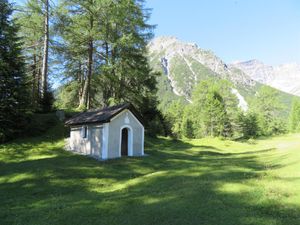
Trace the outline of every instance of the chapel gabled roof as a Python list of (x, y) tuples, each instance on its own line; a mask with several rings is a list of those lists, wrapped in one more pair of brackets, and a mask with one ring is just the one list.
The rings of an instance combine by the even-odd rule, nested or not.
[(95, 123), (100, 124), (110, 122), (112, 118), (113, 118), (120, 113), (126, 109), (130, 110), (139, 121), (143, 124), (143, 122), (142, 118), (132, 104), (128, 103), (124, 103), (122, 104), (104, 108), (102, 109), (96, 109), (83, 112), (76, 115), (69, 119), (64, 124), (70, 126), (74, 125), (95, 124)]

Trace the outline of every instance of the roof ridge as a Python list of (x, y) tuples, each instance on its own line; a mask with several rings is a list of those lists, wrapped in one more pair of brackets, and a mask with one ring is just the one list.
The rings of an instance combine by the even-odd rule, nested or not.
[(128, 105), (132, 105), (130, 103), (126, 102), (116, 105), (111, 106), (107, 106), (103, 108), (98, 108), (90, 109), (86, 111), (83, 112), (91, 112), (100, 111), (104, 111), (110, 109), (117, 108), (121, 108), (121, 106), (124, 106), (128, 104)]
[(66, 125), (78, 125), (90, 123), (103, 123), (110, 122), (111, 118), (112, 118), (121, 112), (126, 109), (128, 109), (134, 113), (136, 117), (137, 117), (142, 121), (141, 117), (135, 109), (133, 105), (131, 103), (125, 102), (124, 103), (99, 109), (87, 110), (89, 111), (82, 112), (74, 116), (65, 122)]

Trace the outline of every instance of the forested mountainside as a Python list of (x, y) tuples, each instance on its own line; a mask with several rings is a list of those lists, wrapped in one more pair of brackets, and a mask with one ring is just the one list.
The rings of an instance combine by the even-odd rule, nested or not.
[[(252, 76), (250, 76), (242, 70), (238, 66), (228, 65), (224, 62), (210, 50), (204, 50), (200, 48), (194, 43), (189, 43), (183, 42), (174, 37), (157, 37), (148, 44), (149, 60), (152, 67), (155, 71), (160, 71), (163, 75), (158, 78), (158, 96), (160, 100), (162, 109), (167, 107), (167, 106), (172, 100), (180, 98), (187, 102), (191, 102), (191, 96), (194, 88), (200, 81), (208, 79), (219, 80), (223, 79), (230, 81), (234, 86), (233, 91), (238, 97), (240, 106), (243, 110), (247, 110), (248, 104), (260, 87), (264, 86), (264, 83)], [(293, 96), (278, 90), (282, 102), (289, 107)]]

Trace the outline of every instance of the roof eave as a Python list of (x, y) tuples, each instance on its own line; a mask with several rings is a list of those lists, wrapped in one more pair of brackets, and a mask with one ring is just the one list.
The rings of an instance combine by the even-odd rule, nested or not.
[(95, 124), (99, 125), (110, 122), (111, 121), (108, 121), (104, 120), (106, 121), (96, 122), (85, 122), (77, 123), (65, 124), (65, 126), (77, 126), (86, 125), (90, 125), (94, 124), (97, 125)]

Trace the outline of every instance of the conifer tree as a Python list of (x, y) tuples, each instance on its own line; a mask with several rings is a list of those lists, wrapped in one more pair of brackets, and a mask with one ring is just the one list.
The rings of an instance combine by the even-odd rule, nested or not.
[(18, 28), (11, 16), (13, 11), (12, 6), (7, 0), (0, 0), (0, 125), (0, 142), (5, 141), (20, 133), (24, 127), (26, 122), (25, 117), (28, 107), (29, 100), (28, 99), (28, 93), (26, 83), (26, 78), (24, 70), (24, 59), (21, 53), (21, 42), (18, 36)]
[(101, 63), (102, 58), (100, 57), (96, 58), (96, 49), (101, 49), (101, 46), (95, 46), (96, 42), (100, 45), (101, 41), (101, 36), (100, 29), (102, 25), (101, 22), (101, 14), (106, 6), (105, 1), (95, 0), (83, 1), (75, 0), (73, 1), (62, 1), (58, 10), (58, 21), (56, 24), (56, 30), (58, 34), (62, 39), (61, 44), (57, 50), (61, 53), (65, 62), (65, 76), (71, 78), (71, 80), (66, 87), (73, 83), (73, 87), (75, 87), (78, 94), (78, 108), (83, 109), (89, 109), (92, 104), (93, 92), (92, 87), (95, 74), (97, 70), (97, 64)]
[(31, 77), (30, 81), (31, 85), (31, 106), (36, 111), (49, 111), (52, 106), (52, 94), (50, 90), (49, 77), (49, 60), (50, 38), (50, 5), (48, 0), (26, 0), (23, 4), (18, 7), (18, 11), (15, 15), (17, 23), (20, 27), (19, 34), (23, 39), (23, 52), (26, 62), (26, 72), (29, 77)]
[(44, 28), (43, 37), (44, 41), (43, 46), (43, 59), (42, 64), (41, 83), (41, 87), (42, 85), (41, 92), (41, 96), (42, 102), (44, 102), (46, 103), (47, 94), (49, 90), (48, 89), (48, 72), (49, 44), (49, 0), (44, 0), (43, 3), (43, 17), (44, 21), (43, 28)]
[(193, 103), (192, 104), (194, 113), (194, 117), (193, 119), (194, 123), (195, 135), (196, 137), (211, 136), (221, 136), (228, 137), (232, 136), (233, 132), (233, 125), (237, 117), (236, 113), (238, 113), (238, 102), (236, 96), (233, 95), (231, 91), (231, 87), (228, 83), (224, 81), (219, 81), (207, 80), (199, 83), (195, 89), (192, 98)]
[(292, 132), (299, 132), (300, 130), (300, 100), (298, 98), (294, 98), (292, 103), (292, 107), (289, 118), (289, 130)]
[(41, 74), (42, 70), (41, 69), (43, 57), (42, 50), (43, 24), (43, 18), (41, 14), (41, 9), (42, 5), (39, 0), (27, 0), (23, 5), (18, 7), (18, 10), (15, 14), (16, 21), (20, 28), (18, 33), (22, 38), (23, 45), (22, 46), (23, 50), (23, 54), (25, 58), (26, 64), (26, 72), (29, 78), (30, 76), (31, 92), (31, 107), (34, 109), (38, 109), (41, 95)]
[[(146, 23), (148, 17), (148, 13), (143, 7), (143, 1), (133, 0), (92, 0), (86, 1), (74, 0), (72, 1), (62, 1), (58, 11), (59, 19), (56, 25), (56, 29), (62, 41), (59, 50), (63, 55), (66, 67), (63, 74), (70, 79), (65, 86), (69, 91), (61, 89), (59, 100), (65, 105), (71, 105), (66, 102), (62, 102), (62, 99), (68, 100), (61, 94), (67, 94), (72, 97), (79, 96), (77, 101), (80, 109), (105, 106), (126, 101), (132, 103), (145, 114), (152, 116), (156, 113), (156, 74), (151, 72), (146, 55), (146, 48), (148, 40), (152, 37), (152, 27)], [(76, 89), (77, 95), (74, 95), (74, 89), (67, 88), (71, 86)]]
[(258, 136), (259, 132), (258, 121), (258, 117), (256, 113), (249, 111), (251, 112), (244, 113), (244, 112), (239, 114), (239, 124), (240, 132), (243, 136), (243, 138), (254, 138)]
[(278, 92), (272, 88), (267, 86), (263, 86), (256, 95), (250, 108), (250, 111), (256, 113), (257, 115), (259, 130), (260, 135), (264, 135), (267, 136), (284, 132), (286, 128), (284, 123), (280, 116), (283, 112), (284, 108), (279, 99)]

